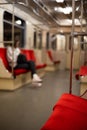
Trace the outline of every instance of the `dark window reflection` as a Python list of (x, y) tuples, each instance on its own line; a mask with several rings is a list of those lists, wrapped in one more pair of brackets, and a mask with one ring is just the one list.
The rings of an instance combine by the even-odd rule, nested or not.
[(38, 45), (38, 49), (41, 49), (42, 47), (42, 35), (41, 31), (38, 35), (39, 42)]
[[(25, 39), (25, 21), (16, 16), (14, 16), (11, 14), (7, 12), (4, 12), (3, 26), (4, 30), (4, 34), (3, 37), (4, 35), (3, 39), (5, 42), (4, 41), (4, 46), (7, 46), (7, 40), (8, 42), (12, 41), (12, 33), (14, 35), (14, 41), (15, 40), (19, 40), (20, 42), (20, 47), (24, 47)], [(14, 24), (13, 24), (12, 20), (13, 22), (12, 18), (14, 18)], [(12, 31), (13, 29), (14, 31)], [(14, 34), (13, 33), (14, 32)]]
[(46, 49), (49, 49), (50, 45), (49, 46), (49, 41), (50, 37), (49, 36), (49, 32), (47, 32), (46, 39)]
[(37, 40), (36, 35), (36, 30), (34, 33), (34, 48), (36, 48), (36, 38)]
[(53, 50), (56, 50), (57, 46), (57, 39), (55, 35), (54, 34), (51, 38), (51, 45)]

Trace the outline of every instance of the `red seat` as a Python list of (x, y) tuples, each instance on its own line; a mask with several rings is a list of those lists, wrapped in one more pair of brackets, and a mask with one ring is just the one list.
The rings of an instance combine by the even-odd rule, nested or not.
[(26, 55), (27, 60), (30, 60), (31, 59), (30, 50), (26, 50), (22, 49), (21, 52), (25, 55)]
[(63, 94), (59, 100), (58, 101), (53, 108), (53, 111), (51, 115), (47, 121), (43, 126), (41, 129), (42, 130), (87, 130), (87, 100), (85, 99), (83, 99), (77, 96), (69, 94)]
[(80, 76), (84, 76), (87, 75), (87, 66), (81, 66), (80, 70), (77, 72), (75, 76), (78, 81)]
[(4, 48), (0, 48), (0, 57), (2, 60), (4, 64), (7, 69), (9, 68), (9, 64), (6, 57), (6, 49)]
[(59, 64), (61, 62), (59, 60), (55, 61), (54, 61), (51, 50), (47, 50), (47, 53), (51, 61), (55, 64)]
[(15, 69), (14, 72), (15, 77), (16, 76), (20, 74), (22, 74), (30, 71), (26, 70), (27, 69)]

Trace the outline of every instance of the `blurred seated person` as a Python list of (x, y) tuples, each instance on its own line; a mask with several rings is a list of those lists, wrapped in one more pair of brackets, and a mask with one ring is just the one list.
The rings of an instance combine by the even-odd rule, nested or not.
[(14, 68), (14, 69), (25, 68), (23, 69), (31, 70), (31, 75), (32, 73), (31, 78), (32, 76), (32, 82), (40, 82), (43, 80), (41, 79), (40, 78), (36, 73), (36, 67), (34, 61), (30, 60), (28, 61), (26, 58), (26, 56), (24, 60), (25, 61), (21, 60), (25, 57), (23, 56), (23, 58), (20, 56), (24, 54), (21, 53), (20, 47), (19, 49), (19, 44), (20, 44), (19, 40), (15, 40), (13, 48), (12, 45), (9, 45), (7, 48), (7, 59), (9, 63), (9, 66), (12, 67), (12, 63)]

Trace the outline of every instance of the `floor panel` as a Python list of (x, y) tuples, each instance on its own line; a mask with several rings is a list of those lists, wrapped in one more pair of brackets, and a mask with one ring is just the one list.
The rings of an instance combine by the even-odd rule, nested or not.
[[(43, 79), (43, 85), (40, 87), (32, 87), (32, 85), (30, 84), (17, 90), (13, 92), (0, 91), (0, 130), (39, 130), (46, 121), (50, 115), (52, 111), (52, 109), (54, 105), (62, 94), (64, 93), (68, 93), (69, 91), (69, 82), (70, 76), (69, 71), (55, 71), (57, 72), (53, 72), (47, 73)], [(76, 95), (79, 95), (79, 83), (76, 79), (75, 81), (75, 73), (73, 73), (73, 85), (72, 93)]]

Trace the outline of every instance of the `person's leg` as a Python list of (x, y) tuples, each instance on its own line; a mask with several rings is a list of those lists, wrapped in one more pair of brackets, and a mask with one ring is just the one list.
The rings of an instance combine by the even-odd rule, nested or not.
[(36, 74), (36, 67), (34, 61), (30, 61), (32, 60), (28, 61), (27, 62), (29, 69), (30, 71), (31, 69), (32, 75), (33, 78), (33, 74)]
[(42, 78), (41, 80), (37, 74), (36, 75), (36, 70), (35, 63), (32, 61), (27, 61), (26, 63), (18, 64), (17, 65), (14, 69), (18, 69), (23, 68), (29, 70), (31, 70), (31, 75), (33, 83), (34, 82), (42, 82)]
[(35, 62), (33, 61), (29, 61), (27, 62), (29, 66), (30, 71), (31, 69), (32, 74), (33, 82), (42, 82), (42, 78), (41, 80), (40, 78), (36, 73), (36, 69)]
[(23, 63), (21, 64), (17, 64), (17, 66), (13, 69), (25, 69), (29, 70), (29, 65), (27, 63)]

